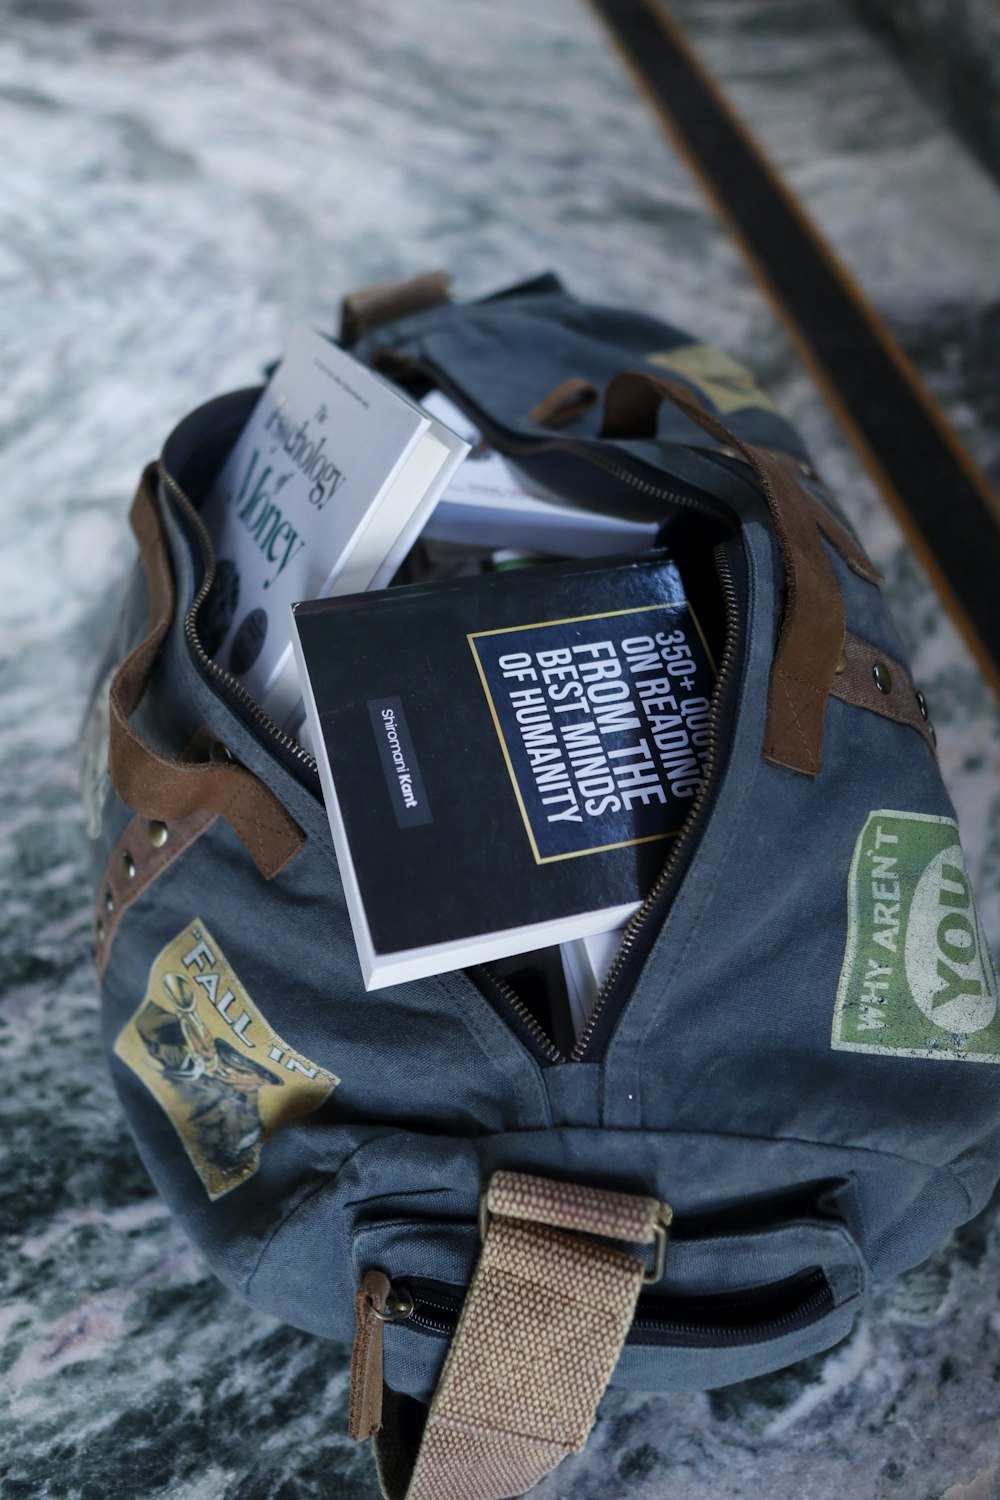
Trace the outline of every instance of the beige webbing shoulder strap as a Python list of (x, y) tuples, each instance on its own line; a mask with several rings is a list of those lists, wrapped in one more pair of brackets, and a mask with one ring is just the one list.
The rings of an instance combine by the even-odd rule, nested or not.
[[(570, 1453), (582, 1450), (628, 1331), (641, 1285), (662, 1275), (670, 1210), (659, 1201), (502, 1171), (493, 1176), (482, 1206), (483, 1248), (428, 1416), (412, 1474), (391, 1421), (376, 1435), (376, 1455), (384, 1493), (389, 1500), (491, 1500), (522, 1495)], [(582, 1237), (587, 1234), (634, 1246), (656, 1243), (653, 1272), (637, 1255)]]

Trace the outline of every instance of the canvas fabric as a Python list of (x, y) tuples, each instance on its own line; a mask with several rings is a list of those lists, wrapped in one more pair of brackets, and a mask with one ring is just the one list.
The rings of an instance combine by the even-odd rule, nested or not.
[[(604, 1383), (644, 1390), (708, 1389), (758, 1375), (829, 1347), (849, 1333), (869, 1285), (919, 1262), (985, 1203), (998, 1180), (997, 988), (926, 721), (874, 574), (793, 430), (745, 370), (646, 314), (583, 305), (548, 276), (475, 304), (444, 302), (439, 284), (396, 317), (392, 297), (350, 325), (356, 353), (396, 379), (442, 385), (527, 472), (566, 498), (660, 521), (667, 547), (692, 524), (691, 495), (709, 496), (724, 516), (740, 616), (720, 771), (678, 884), (623, 998), (579, 1061), (553, 1063), (465, 971), (364, 992), (325, 809), (309, 765), (198, 659), (189, 616), (206, 576), (196, 504), (251, 410), (254, 390), (223, 397), (187, 417), (144, 478), (137, 510), (147, 565), (134, 568), (95, 688), (84, 736), (85, 795), (94, 859), (94, 927), (108, 1062), (139, 1151), (160, 1193), (226, 1284), (278, 1318), (331, 1340), (354, 1337), (356, 1293), (370, 1270), (455, 1305), (452, 1325), (419, 1327), (412, 1317), (379, 1326), (388, 1404), (412, 1469), (427, 1403), (440, 1392), (426, 1442), (448, 1447), (457, 1422), (473, 1422), (506, 1398), (567, 1373), (559, 1432), (542, 1420), (529, 1430), (553, 1461), (583, 1440)], [(673, 1208), (668, 1271), (659, 1286), (639, 1285), (649, 1258), (584, 1214), (497, 1212), (480, 1247), (479, 1198), (504, 1173), (606, 1193)], [(808, 631), (813, 577), (843, 621), (836, 653), (828, 656), (830, 609), (806, 668), (837, 659), (803, 732), (809, 764), (781, 760), (799, 714), (773, 719), (775, 655), (795, 604)], [(605, 1287), (605, 1313), (546, 1344), (543, 1310), (559, 1303), (581, 1255), (588, 1277), (613, 1264), (623, 1278)], [(466, 1450), (413, 1471), (414, 1496), (480, 1494)], [(530, 1322), (536, 1297), (539, 1359), (492, 1351), (497, 1328)], [(521, 1453), (482, 1460), (505, 1494), (539, 1476)], [(639, 373), (642, 395), (616, 423), (605, 398), (622, 372)], [(792, 591), (787, 538), (808, 521), (818, 539)], [(518, 1255), (531, 1254), (529, 1289), (512, 1294)], [(186, 767), (196, 766), (205, 796), (191, 797)], [(879, 663), (893, 680), (890, 695), (872, 683)], [(503, 1389), (480, 1383), (506, 1360)], [(475, 1378), (459, 1377), (472, 1346)]]

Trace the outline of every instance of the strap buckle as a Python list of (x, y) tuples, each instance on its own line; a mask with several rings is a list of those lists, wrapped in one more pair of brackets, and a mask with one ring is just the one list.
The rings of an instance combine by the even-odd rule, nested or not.
[[(661, 1202), (654, 1225), (654, 1253), (652, 1267), (645, 1270), (642, 1284), (647, 1285), (658, 1283), (664, 1277), (666, 1266), (668, 1242), (668, 1231), (672, 1221), (673, 1211), (669, 1205)], [(485, 1243), (492, 1216), (489, 1208), (487, 1188), (482, 1191), (479, 1198), (477, 1219), (480, 1242)]]

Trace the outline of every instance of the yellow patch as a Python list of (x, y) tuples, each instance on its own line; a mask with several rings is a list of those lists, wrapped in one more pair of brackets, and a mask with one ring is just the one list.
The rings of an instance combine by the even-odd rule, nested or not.
[(724, 414), (747, 407), (755, 407), (774, 412), (778, 409), (757, 381), (753, 373), (721, 350), (706, 344), (690, 344), (648, 356), (648, 362), (682, 377), (705, 392), (719, 413)]
[(159, 953), (151, 968), (145, 998), (117, 1039), (114, 1052), (150, 1090), (172, 1123), (211, 1200), (218, 1199), (257, 1172), (263, 1143), (286, 1123), (317, 1110), (340, 1080), (289, 1046), (268, 1024), (202, 921), (196, 919)]

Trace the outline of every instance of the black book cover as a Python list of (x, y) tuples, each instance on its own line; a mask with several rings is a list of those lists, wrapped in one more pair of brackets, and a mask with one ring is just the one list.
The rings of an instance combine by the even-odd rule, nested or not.
[(646, 895), (689, 811), (704, 772), (714, 666), (674, 565), (664, 552), (620, 559), (556, 564), (297, 604), (293, 610), (300, 675), (363, 970), (369, 987), (578, 937), (622, 922)]

